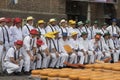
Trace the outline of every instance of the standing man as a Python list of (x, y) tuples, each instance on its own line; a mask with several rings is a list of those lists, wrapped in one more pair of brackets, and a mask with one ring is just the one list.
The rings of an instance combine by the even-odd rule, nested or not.
[(49, 23), (46, 28), (45, 27), (47, 34), (49, 32), (53, 32), (57, 30), (58, 30), (56, 26), (57, 24), (57, 22), (55, 18), (51, 18), (49, 21)]
[(23, 36), (24, 38), (30, 34), (31, 29), (35, 28), (33, 27), (33, 23), (34, 19), (32, 16), (28, 16), (30, 17), (27, 17), (26, 21), (27, 19), (27, 23), (23, 26), (22, 30)]
[(39, 20), (38, 23), (38, 29), (37, 27), (38, 32), (42, 35), (41, 36), (45, 35), (46, 32), (45, 27), (45, 21), (43, 20)]
[(112, 20), (112, 25), (108, 26), (107, 28), (108, 32), (112, 35), (111, 36), (114, 34), (120, 34), (120, 28), (115, 24), (117, 24), (117, 20), (115, 19)]
[(22, 19), (20, 18), (15, 18), (14, 21), (14, 27), (11, 29), (13, 38), (13, 43), (18, 40), (23, 40), (22, 29)]
[(0, 72), (4, 71), (2, 69), (2, 63), (3, 59), (2, 61), (3, 57), (3, 53), (5, 49), (5, 36), (3, 26), (5, 26), (5, 18), (4, 17), (0, 18), (0, 34), (1, 32), (0, 39)]
[(23, 41), (19, 40), (17, 40), (14, 45), (14, 46), (9, 49), (4, 59), (5, 63), (4, 62), (5, 69), (8, 75), (10, 75), (14, 72), (18, 74), (22, 72), (21, 71), (23, 66), (23, 59), (20, 49), (22, 47), (23, 43)]
[(24, 51), (24, 59), (25, 61), (24, 66), (25, 74), (28, 75), (30, 71), (30, 69), (34, 69), (34, 66), (31, 65), (34, 65), (34, 61), (36, 60), (36, 41), (37, 39), (36, 38), (38, 34), (38, 31), (35, 29), (31, 29), (30, 33), (31, 34), (27, 36), (24, 38), (23, 45), (25, 46), (23, 46), (25, 50)]

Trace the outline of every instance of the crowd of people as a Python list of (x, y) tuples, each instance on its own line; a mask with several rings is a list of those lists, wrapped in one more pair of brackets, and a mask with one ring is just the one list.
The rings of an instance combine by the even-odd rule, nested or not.
[(98, 26), (98, 21), (94, 21), (94, 25), (91, 25), (91, 21), (87, 20), (83, 23), (83, 21), (75, 22), (77, 21), (72, 20), (66, 21), (68, 20), (62, 19), (59, 23), (56, 19), (52, 18), (51, 18), (47, 24), (44, 20), (39, 20), (36, 27), (32, 26), (34, 25), (34, 17), (30, 16), (26, 18), (26, 23), (23, 27), (22, 24), (22, 19), (20, 18), (13, 18), (15, 19), (2, 17), (0, 19), (0, 58), (2, 70), (4, 72), (7, 74), (11, 74), (14, 73), (19, 74), (23, 70), (26, 75), (30, 74), (30, 71), (35, 69), (54, 68), (61, 68), (69, 66), (73, 66), (74, 68), (74, 64), (77, 64), (81, 66), (85, 64), (93, 64), (97, 62), (109, 63), (112, 62), (119, 62), (120, 50), (120, 41), (119, 39), (120, 29), (116, 24), (117, 20), (115, 19), (112, 20), (112, 25), (108, 25), (105, 23), (102, 24), (102, 27)]

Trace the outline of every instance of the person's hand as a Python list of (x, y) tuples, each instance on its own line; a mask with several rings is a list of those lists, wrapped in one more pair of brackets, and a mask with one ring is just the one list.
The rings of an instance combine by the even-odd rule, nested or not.
[(58, 59), (59, 55), (59, 54), (60, 53), (56, 52), (56, 56)]
[(30, 56), (30, 60), (33, 61), (34, 61), (34, 57), (32, 56)]

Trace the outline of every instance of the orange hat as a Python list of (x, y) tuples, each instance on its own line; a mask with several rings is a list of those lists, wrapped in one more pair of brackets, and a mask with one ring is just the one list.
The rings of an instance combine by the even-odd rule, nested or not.
[(100, 39), (102, 37), (99, 35), (95, 35), (96, 40), (97, 39)]
[(38, 33), (38, 31), (36, 29), (32, 29), (30, 32), (30, 34), (37, 35)]
[(38, 39), (37, 41), (37, 45), (39, 45), (40, 46), (44, 44), (44, 42), (42, 40)]
[(20, 18), (15, 18), (14, 20), (14, 24), (21, 23), (22, 21), (22, 19)]
[(23, 41), (21, 40), (17, 40), (15, 43), (15, 44), (23, 46), (21, 45), (23, 45)]
[(6, 23), (12, 22), (12, 19), (10, 18), (6, 18)]
[(0, 22), (5, 22), (6, 20), (6, 18), (5, 17), (1, 17), (0, 20)]

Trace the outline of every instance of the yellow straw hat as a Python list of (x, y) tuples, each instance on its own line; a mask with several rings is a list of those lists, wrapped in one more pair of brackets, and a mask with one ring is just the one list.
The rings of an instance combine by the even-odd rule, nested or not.
[(45, 21), (43, 20), (39, 20), (38, 23), (39, 24), (45, 23)]

